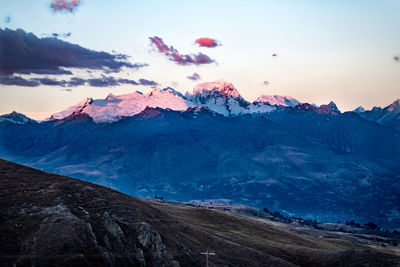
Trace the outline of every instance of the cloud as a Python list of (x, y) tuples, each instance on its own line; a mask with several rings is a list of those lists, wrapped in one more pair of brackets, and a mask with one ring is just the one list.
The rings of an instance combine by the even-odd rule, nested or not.
[(121, 54), (110, 54), (106, 52), (100, 52), (92, 50), (55, 38), (39, 38), (31, 33), (27, 33), (21, 29), (14, 30), (6, 29), (4, 30), (0, 28), (0, 42), (2, 46), (0, 50), (0, 74), (27, 73), (32, 73), (59, 72), (62, 67), (67, 67), (93, 69), (103, 69), (107, 68), (116, 72), (120, 71), (122, 67), (133, 68), (139, 68), (147, 65), (145, 64), (132, 64), (127, 61), (128, 56)]
[(88, 79), (87, 81), (90, 86), (97, 87), (102, 87), (115, 86), (119, 85), (118, 81), (113, 77), (101, 77), (103, 78), (98, 78)]
[(50, 7), (54, 12), (57, 12), (66, 11), (71, 13), (75, 11), (81, 3), (83, 1), (79, 0), (52, 0)]
[(56, 86), (60, 86), (65, 87), (67, 83), (65, 80), (58, 80), (47, 78), (33, 78), (35, 79), (30, 79), (32, 80), (40, 82), (40, 84), (45, 85)]
[(6, 75), (8, 76), (0, 76), (0, 84), (7, 85), (25, 86), (28, 87), (35, 87), (40, 85), (40, 82), (35, 80), (29, 80), (16, 76), (10, 76)]
[(54, 69), (56, 70), (48, 69), (25, 69), (18, 72), (20, 74), (25, 74), (29, 75), (32, 74), (51, 75), (72, 75), (72, 72), (68, 70), (66, 70), (59, 68), (61, 69)]
[(127, 84), (136, 85), (140, 85), (135, 81), (133, 80), (120, 78), (119, 80), (118, 78), (118, 82), (121, 84)]
[(7, 85), (11, 85), (33, 87), (41, 85), (55, 86), (68, 87), (75, 87), (84, 85), (88, 84), (89, 86), (96, 87), (102, 87), (117, 86), (125, 84), (135, 85), (139, 85), (152, 86), (158, 85), (158, 83), (154, 81), (145, 79), (139, 79), (139, 83), (134, 80), (123, 78), (116, 78), (112, 76), (108, 76), (102, 75), (102, 77), (96, 78), (85, 79), (77, 77), (72, 77), (69, 81), (63, 80), (59, 80), (47, 77), (36, 78), (26, 79), (18, 76), (8, 75), (0, 75), (0, 84)]
[(59, 38), (57, 37), (65, 38), (69, 37), (73, 34), (71, 32), (63, 33), (58, 33), (54, 32), (50, 35), (52, 36), (46, 36), (45, 34), (45, 37), (50, 37)]
[(154, 81), (145, 79), (141, 78), (143, 79), (139, 79), (140, 86), (141, 85), (150, 86), (154, 86), (158, 85), (158, 83)]
[(204, 47), (213, 48), (217, 46), (219, 46), (222, 44), (219, 44), (217, 40), (210, 38), (200, 38), (196, 40), (195, 39), (195, 43), (199, 45), (200, 47)]
[(187, 76), (188, 79), (195, 81), (195, 80), (199, 80), (201, 78), (199, 74), (195, 72), (195, 74), (194, 72), (191, 76)]
[(71, 78), (68, 82), (67, 86), (72, 87), (80, 86), (85, 84), (86, 82), (86, 80), (81, 78), (76, 77), (72, 77), (74, 78)]
[(214, 63), (215, 61), (206, 55), (202, 53), (195, 54), (189, 55), (181, 54), (172, 46), (170, 46), (166, 45), (160, 37), (155, 36), (153, 37), (149, 37), (150, 40), (153, 45), (155, 45), (159, 53), (163, 54), (169, 58), (172, 61), (180, 65), (188, 65), (192, 64), (197, 65)]
[[(121, 78), (117, 79), (111, 76), (109, 77), (107, 77), (103, 75), (101, 78), (88, 79), (87, 81), (90, 86), (96, 87), (100, 87), (117, 86), (123, 84), (139, 85), (140, 84), (135, 81), (130, 79)], [(139, 81), (143, 86), (142, 82), (144, 81), (149, 83), (153, 83), (158, 84), (153, 81), (149, 81), (144, 79), (140, 79)]]

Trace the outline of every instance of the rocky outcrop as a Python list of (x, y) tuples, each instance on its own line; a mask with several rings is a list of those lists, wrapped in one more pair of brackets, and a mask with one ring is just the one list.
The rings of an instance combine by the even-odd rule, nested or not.
[[(168, 250), (163, 237), (148, 223), (144, 221), (141, 212), (154, 213), (151, 207), (145, 204), (145, 208), (128, 204), (126, 208), (113, 198), (118, 197), (112, 190), (105, 191), (73, 180), (69, 181), (57, 176), (52, 176), (37, 180), (33, 185), (30, 180), (35, 175), (35, 171), (32, 175), (14, 180), (5, 180), (4, 172), (0, 174), (3, 189), (6, 181), (9, 188), (0, 193), (0, 230), (2, 234), (0, 238), (0, 253), (1, 265), (34, 266), (50, 265), (55, 266), (180, 266), (179, 262)], [(180, 245), (174, 241), (169, 239), (168, 244)], [(13, 174), (19, 176), (14, 169)]]

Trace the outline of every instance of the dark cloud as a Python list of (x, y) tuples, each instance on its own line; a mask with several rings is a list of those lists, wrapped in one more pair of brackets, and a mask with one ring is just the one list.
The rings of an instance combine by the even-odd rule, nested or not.
[(87, 81), (90, 86), (97, 87), (102, 87), (115, 86), (119, 85), (118, 81), (113, 77), (101, 77), (103, 78), (98, 78), (88, 79)]
[(48, 69), (27, 69), (19, 71), (18, 73), (23, 74), (32, 74), (51, 75), (72, 75), (72, 72), (68, 70), (66, 70), (59, 68), (61, 69), (54, 69), (56, 70)]
[(65, 38), (69, 37), (73, 34), (70, 32), (66, 32), (68, 33), (52, 33), (51, 36), (56, 38), (60, 37)]
[(85, 84), (86, 82), (86, 80), (81, 78), (76, 77), (72, 77), (74, 78), (71, 78), (68, 82), (67, 86), (72, 87), (80, 86)]
[(25, 79), (21, 77), (9, 75), (0, 76), (0, 84), (7, 85), (25, 86), (32, 87), (42, 85), (54, 86), (69, 87), (74, 87), (81, 86), (87, 84), (93, 87), (101, 87), (118, 86), (123, 84), (138, 85), (148, 85), (153, 86), (159, 84), (154, 81), (143, 79), (139, 79), (139, 82), (130, 79), (120, 78), (114, 78), (116, 77), (102, 75), (102, 77), (96, 78), (87, 79), (83, 79), (78, 77), (72, 77), (69, 81), (63, 80), (59, 80), (47, 77)]
[(37, 38), (33, 33), (27, 33), (21, 29), (15, 31), (8, 29), (4, 30), (0, 28), (0, 42), (2, 46), (0, 50), (0, 74), (7, 74), (18, 73), (22, 71), (29, 71), (33, 72), (38, 71), (59, 71), (61, 67), (68, 67), (94, 69), (108, 69), (116, 71), (120, 71), (122, 67), (133, 68), (140, 68), (147, 64), (132, 64), (127, 61), (128, 56), (120, 54), (115, 55), (104, 52), (98, 52), (55, 38)]
[(5, 76), (0, 76), (0, 84), (7, 85), (25, 86), (28, 87), (35, 87), (40, 85), (40, 82), (35, 80), (29, 80), (16, 76), (11, 76), (7, 75)]
[(121, 84), (127, 84), (136, 85), (140, 85), (135, 81), (133, 80), (120, 78), (119, 80), (118, 78), (118, 82)]
[(393, 57), (395, 61), (399, 62), (400, 61), (400, 57), (399, 56), (395, 56)]
[(54, 12), (57, 12), (66, 11), (71, 13), (75, 11), (81, 3), (83, 1), (79, 0), (52, 0), (50, 7)]
[(222, 44), (219, 44), (217, 40), (210, 38), (200, 38), (196, 40), (195, 39), (195, 43), (199, 45), (200, 47), (204, 47), (213, 48), (217, 46), (219, 46)]
[(35, 79), (30, 79), (32, 80), (40, 82), (40, 84), (44, 85), (55, 86), (60, 86), (65, 87), (67, 83), (65, 80), (58, 80), (47, 78), (33, 78)]
[(143, 79), (139, 79), (140, 86), (141, 85), (150, 86), (154, 86), (158, 85), (158, 83), (154, 81), (145, 79), (141, 78)]
[(214, 63), (215, 61), (206, 55), (202, 53), (189, 55), (180, 54), (173, 46), (170, 46), (166, 45), (160, 37), (155, 36), (153, 37), (148, 37), (151, 41), (156, 47), (159, 53), (163, 54), (169, 58), (170, 60), (175, 62), (178, 64), (182, 65), (186, 65), (195, 64), (193, 65), (207, 64)]
[(194, 80), (199, 80), (201, 78), (199, 74), (195, 72), (195, 74), (194, 72), (191, 76), (187, 76), (188, 79), (192, 80), (196, 81)]
[[(136, 81), (128, 79), (121, 78), (117, 79), (111, 76), (109, 77), (103, 76), (100, 78), (88, 79), (87, 81), (90, 86), (96, 87), (100, 87), (117, 86), (123, 84), (140, 85)], [(154, 81), (150, 81), (144, 80), (148, 82), (152, 82)], [(145, 79), (141, 79), (138, 81), (140, 81)]]

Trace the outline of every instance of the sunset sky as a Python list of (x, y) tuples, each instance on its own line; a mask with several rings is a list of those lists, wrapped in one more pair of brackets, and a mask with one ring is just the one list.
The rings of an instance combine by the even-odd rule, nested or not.
[[(368, 109), (374, 106), (387, 106), (400, 96), (400, 62), (393, 57), (400, 55), (400, 0), (364, 0), (319, 1), (315, 0), (237, 1), (229, 0), (207, 1), (131, 1), (75, 0), (71, 10), (51, 8), (51, 0), (0, 0), (0, 28), (14, 30), (19, 28), (27, 33), (31, 32), (39, 38), (51, 37), (58, 33), (58, 39), (95, 51), (104, 51), (111, 55), (121, 54), (129, 56), (126, 64), (111, 71), (83, 66), (62, 69), (70, 70), (73, 74), (39, 74), (7, 73), (8, 77), (13, 76), (29, 79), (69, 80), (74, 77), (86, 80), (112, 77), (120, 80), (119, 85), (93, 86), (94, 82), (79, 86), (59, 85), (45, 85), (25, 86), (0, 84), (0, 115), (15, 110), (36, 119), (41, 119), (75, 104), (86, 97), (105, 98), (108, 93), (121, 94), (139, 90), (145, 92), (152, 90), (150, 81), (155, 81), (160, 88), (170, 86), (182, 92), (190, 91), (197, 83), (222, 79), (233, 83), (241, 95), (250, 102), (262, 94), (290, 95), (302, 102), (323, 104), (333, 100), (342, 111), (351, 110), (361, 105)], [(194, 41), (205, 37), (214, 39), (217, 43), (211, 47), (202, 47)], [(162, 50), (155, 43), (161, 39), (167, 50)], [(178, 61), (177, 57), (186, 56), (186, 60)], [(130, 84), (131, 80), (137, 81), (138, 85)], [(196, 72), (200, 78), (192, 77)]]

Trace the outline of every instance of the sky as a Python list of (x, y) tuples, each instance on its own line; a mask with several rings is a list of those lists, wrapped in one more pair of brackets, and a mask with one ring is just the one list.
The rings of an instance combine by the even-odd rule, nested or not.
[[(60, 70), (70, 70), (69, 74), (30, 73), (31, 66), (21, 66), (27, 62), (20, 62), (17, 69), (3, 68), (3, 82), (0, 86), (0, 114), (18, 111), (36, 119), (42, 119), (77, 103), (86, 97), (105, 98), (110, 92), (117, 95), (138, 90), (147, 93), (155, 85), (139, 82), (140, 79), (156, 82), (158, 87), (172, 87), (183, 93), (192, 90), (197, 83), (222, 79), (231, 82), (246, 100), (253, 101), (260, 95), (289, 95), (301, 101), (320, 105), (334, 101), (341, 111), (352, 110), (361, 105), (369, 109), (375, 106), (387, 106), (400, 97), (400, 62), (393, 57), (400, 55), (400, 1), (396, 0), (339, 0), (335, 1), (313, 0), (249, 0), (245, 1), (225, 0), (179, 1), (65, 0), (77, 4), (69, 10), (55, 10), (51, 8), (52, 0), (0, 0), (0, 28), (12, 30), (9, 34), (15, 39), (17, 29), (22, 29), (25, 34), (32, 33), (38, 38), (55, 37), (65, 42), (52, 44), (54, 49), (62, 49), (53, 56), (68, 58), (74, 44), (86, 49), (81, 58), (95, 57), (97, 61), (84, 64), (74, 62)], [(210, 47), (202, 47), (194, 41), (200, 38), (213, 38), (217, 45)], [(13, 85), (9, 77), (35, 81), (35, 86)], [(43, 85), (43, 78), (67, 81), (60, 85)], [(73, 77), (85, 80), (85, 85), (73, 86), (69, 82)], [(109, 86), (92, 86), (99, 80), (107, 80)], [(3, 57), (0, 66), (6, 64), (7, 56), (20, 57), (8, 52)], [(164, 50), (158, 48), (155, 43), (159, 39), (166, 45)], [(43, 46), (52, 42), (39, 40), (38, 44)], [(0, 53), (4, 44), (0, 43)]]

